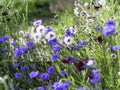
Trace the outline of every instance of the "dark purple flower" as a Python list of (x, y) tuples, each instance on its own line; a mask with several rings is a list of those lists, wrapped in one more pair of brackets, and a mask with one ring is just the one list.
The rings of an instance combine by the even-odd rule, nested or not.
[(55, 53), (61, 50), (62, 48), (63, 47), (59, 45), (55, 45), (53, 49), (54, 53)]
[(2, 14), (2, 16), (7, 16), (8, 14), (8, 12), (7, 11), (3, 11)]
[(65, 71), (60, 71), (60, 75), (63, 77), (67, 77), (67, 72)]
[(52, 56), (52, 60), (55, 61), (60, 58), (60, 55), (59, 54), (55, 54)]
[(34, 42), (33, 41), (29, 41), (25, 44), (29, 47), (34, 47)]
[(43, 80), (49, 80), (50, 76), (48, 73), (43, 73), (40, 75), (40, 79)]
[(53, 74), (55, 71), (55, 67), (52, 66), (48, 68), (48, 72), (49, 74)]
[(30, 72), (29, 76), (31, 77), (29, 78), (34, 78), (38, 76), (39, 72), (40, 71), (32, 71), (33, 72)]
[(42, 24), (42, 20), (38, 20), (34, 22), (33, 23), (34, 26), (38, 26)]
[(69, 63), (71, 61), (71, 57), (65, 57), (67, 58), (63, 58), (62, 62), (65, 63)]
[(14, 74), (15, 78), (17, 79), (21, 79), (22, 77), (22, 73), (18, 73), (18, 72)]
[(112, 50), (116, 51), (120, 50), (120, 46), (116, 45), (114, 45), (113, 47), (112, 45)]

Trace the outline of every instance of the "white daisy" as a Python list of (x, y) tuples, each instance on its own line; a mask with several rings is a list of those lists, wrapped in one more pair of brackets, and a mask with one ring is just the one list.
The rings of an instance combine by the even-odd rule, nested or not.
[(77, 28), (74, 26), (69, 28), (71, 33), (76, 34), (77, 32)]
[(37, 33), (36, 34), (35, 33), (33, 37), (36, 42), (39, 42), (41, 38), (41, 35)]
[(56, 34), (52, 31), (48, 32), (48, 34), (46, 35), (46, 39), (49, 41), (50, 40), (54, 40), (56, 38)]
[(71, 37), (65, 37), (64, 39), (64, 43), (68, 45), (72, 44), (73, 42), (73, 38)]
[(44, 35), (46, 31), (46, 29), (43, 25), (39, 25), (41, 26), (38, 26), (36, 30), (38, 34)]

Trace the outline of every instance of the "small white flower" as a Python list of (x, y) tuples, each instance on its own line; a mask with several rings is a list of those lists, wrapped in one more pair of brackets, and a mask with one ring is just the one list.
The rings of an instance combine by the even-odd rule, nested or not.
[(117, 57), (118, 56), (114, 53), (112, 53), (111, 56), (112, 59), (116, 59)]
[(70, 32), (74, 34), (78, 33), (77, 32), (77, 28), (74, 26), (72, 27), (70, 27)]
[(88, 2), (84, 3), (84, 7), (88, 7), (88, 3), (86, 3)]
[(80, 2), (81, 1), (77, 0), (74, 2), (74, 6), (81, 6), (80, 3)]
[(72, 44), (73, 42), (73, 38), (71, 37), (65, 37), (64, 39), (64, 43), (68, 45)]
[(94, 22), (94, 20), (93, 19), (89, 19), (88, 23), (90, 24), (88, 25), (92, 25)]
[(118, 75), (120, 76), (120, 71), (118, 71)]
[(46, 35), (46, 39), (49, 40), (54, 40), (56, 38), (56, 34), (52, 31), (48, 32), (48, 34)]
[(35, 33), (33, 37), (36, 42), (39, 42), (41, 38), (41, 35), (37, 33), (36, 34)]
[(100, 5), (105, 5), (106, 4), (106, 0), (97, 0)]
[(85, 11), (81, 11), (81, 16), (85, 18), (89, 16), (87, 12)]
[(43, 25), (39, 25), (41, 26), (38, 26), (36, 30), (38, 34), (44, 35), (46, 31), (46, 29)]
[(80, 8), (76, 7), (74, 9), (74, 13), (78, 18), (79, 16), (79, 9)]
[(96, 65), (95, 64), (94, 60), (88, 60), (87, 64), (85, 64), (89, 67)]

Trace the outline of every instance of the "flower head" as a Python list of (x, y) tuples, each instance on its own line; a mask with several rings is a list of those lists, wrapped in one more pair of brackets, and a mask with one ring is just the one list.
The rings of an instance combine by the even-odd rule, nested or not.
[(41, 80), (49, 80), (50, 76), (48, 73), (42, 73), (40, 76)]
[(59, 45), (55, 45), (53, 49), (54, 53), (55, 53), (61, 50), (62, 48), (63, 47)]
[(73, 42), (73, 38), (71, 37), (65, 37), (64, 39), (64, 43), (68, 45), (71, 45)]
[(8, 40), (8, 36), (2, 36), (0, 39), (0, 43), (3, 43), (7, 41)]
[(29, 41), (25, 44), (29, 47), (34, 47), (34, 42), (33, 41)]
[(26, 33), (24, 36), (26, 38), (28, 38), (32, 35), (30, 33)]
[(120, 50), (120, 46), (116, 45), (114, 45), (113, 47), (112, 45), (112, 50), (116, 51)]
[(48, 72), (49, 74), (53, 74), (55, 72), (55, 68), (52, 66), (48, 68)]
[(54, 40), (56, 38), (56, 34), (52, 31), (51, 31), (47, 33), (46, 38), (49, 42), (49, 40)]
[(67, 72), (65, 71), (60, 71), (60, 75), (63, 77), (67, 77)]
[(43, 25), (39, 25), (41, 26), (38, 26), (36, 30), (38, 34), (43, 35), (46, 33), (46, 29)]
[(30, 78), (34, 78), (38, 76), (39, 72), (40, 71), (33, 71), (29, 74)]
[(38, 20), (32, 23), (34, 24), (32, 25), (36, 26), (40, 26), (42, 24), (42, 20)]
[(57, 54), (55, 54), (52, 56), (52, 60), (55, 61), (60, 58), (60, 56), (57, 52)]
[(22, 73), (18, 73), (18, 72), (14, 74), (16, 79), (21, 79), (22, 77)]

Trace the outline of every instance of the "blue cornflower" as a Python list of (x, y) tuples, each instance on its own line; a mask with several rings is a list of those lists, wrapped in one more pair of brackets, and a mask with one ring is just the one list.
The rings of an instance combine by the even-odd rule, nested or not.
[(74, 63), (78, 60), (74, 57), (72, 57), (71, 60), (72, 63)]
[(71, 36), (73, 36), (73, 32), (72, 34), (71, 32), (68, 28), (65, 33), (65, 35), (66, 37)]
[(95, 30), (96, 31), (103, 30), (103, 28), (100, 24), (100, 26), (98, 26), (94, 28)]
[(69, 84), (65, 82), (66, 83), (62, 82), (55, 82), (53, 85), (54, 90), (68, 90), (68, 87), (71, 85)]
[(23, 66), (22, 69), (22, 71), (27, 71), (28, 69), (28, 67), (27, 66)]
[(101, 78), (99, 74), (100, 71), (96, 70), (92, 70), (90, 75), (89, 76), (91, 84), (92, 82), (93, 84), (101, 81)]
[(109, 19), (106, 23), (106, 25), (103, 29), (103, 30), (102, 34), (106, 37), (111, 35), (114, 34), (116, 29), (116, 25), (114, 21), (110, 20)]
[(113, 47), (112, 45), (112, 50), (116, 51), (120, 50), (120, 46), (116, 45), (114, 45)]
[(67, 76), (67, 72), (65, 71), (60, 71), (60, 74), (62, 77), (66, 77)]
[(17, 79), (21, 79), (22, 77), (22, 73), (18, 73), (18, 72), (14, 74), (15, 78)]
[(79, 44), (80, 49), (81, 48), (87, 44), (88, 42), (88, 40), (84, 40), (80, 43)]
[(44, 87), (40, 87), (36, 90), (45, 90), (45, 88)]
[(116, 26), (115, 22), (112, 20), (108, 20), (106, 23), (107, 26), (111, 26), (112, 24), (112, 26)]
[(60, 55), (59, 54), (55, 54), (52, 56), (52, 60), (55, 61), (60, 58)]
[(53, 74), (55, 71), (55, 70), (54, 66), (52, 66), (48, 68), (48, 72), (49, 74)]
[(29, 41), (25, 44), (29, 47), (34, 47), (34, 42), (33, 41)]
[(43, 73), (40, 75), (40, 79), (43, 80), (49, 80), (50, 76), (48, 73)]
[(48, 27), (46, 31), (46, 34), (51, 31), (53, 30), (49, 27)]
[(30, 78), (34, 78), (38, 76), (39, 72), (40, 71), (33, 71), (29, 74)]
[(3, 43), (8, 40), (8, 36), (4, 36), (0, 38), (0, 43)]
[(57, 38), (53, 40), (49, 40), (48, 42), (48, 45), (57, 45), (58, 41)]
[(55, 53), (61, 50), (62, 48), (63, 47), (59, 45), (55, 45), (53, 49), (54, 53)]
[(17, 47), (14, 51), (14, 55), (17, 57), (21, 56), (22, 55), (22, 51), (18, 48)]
[(20, 46), (19, 49), (21, 52), (22, 50), (22, 54), (25, 53), (29, 52), (28, 51), (28, 48), (24, 46)]

